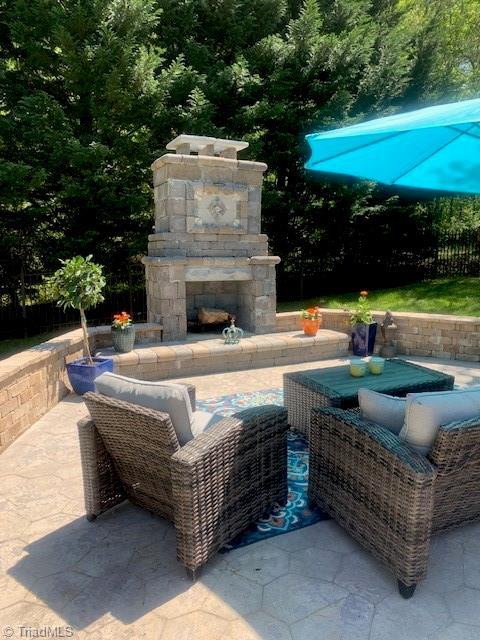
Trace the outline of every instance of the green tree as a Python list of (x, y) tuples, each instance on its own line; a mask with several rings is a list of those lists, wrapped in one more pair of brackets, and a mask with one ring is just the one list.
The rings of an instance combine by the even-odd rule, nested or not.
[(151, 195), (149, 187), (149, 166), (153, 157), (151, 122), (168, 89), (166, 73), (156, 31), (160, 14), (152, 0), (67, 0), (61, 3), (51, 0), (14, 0), (1, 3), (0, 43), (2, 58), (0, 71), (2, 114), (0, 125), (0, 237), (6, 248), (0, 257), (2, 269), (16, 273), (21, 263), (31, 269), (37, 261), (43, 268), (51, 268), (57, 256), (64, 257), (82, 250), (107, 259), (111, 268), (129, 255), (144, 249), (151, 222)]
[(88, 364), (94, 365), (89, 345), (87, 323), (85, 311), (105, 300), (102, 293), (106, 283), (101, 265), (92, 262), (92, 256), (90, 255), (85, 258), (81, 256), (76, 256), (68, 260), (61, 260), (62, 266), (50, 277), (45, 280), (47, 292), (56, 300), (58, 305), (64, 309), (73, 308), (79, 310), (85, 352)]
[[(263, 205), (264, 230), (270, 235), (273, 250), (282, 256), (284, 269), (295, 269), (299, 259), (313, 262), (320, 253), (348, 266), (349, 248), (359, 235), (381, 237), (391, 228), (398, 237), (410, 234), (416, 225), (444, 227), (464, 209), (467, 200), (433, 202), (420, 194), (399, 193), (367, 183), (306, 173), (303, 166), (308, 154), (304, 134), (435, 102), (476, 95), (480, 88), (479, 0), (214, 0), (0, 0), (0, 277), (11, 282), (12, 296), (18, 293), (18, 272), (52, 269), (56, 260), (87, 251), (106, 263), (108, 272), (121, 272), (124, 261), (146, 251), (146, 240), (152, 224), (150, 162), (163, 153), (167, 141), (181, 132), (247, 139), (251, 145), (247, 156), (268, 162)], [(477, 204), (469, 201), (469, 225), (477, 219)]]

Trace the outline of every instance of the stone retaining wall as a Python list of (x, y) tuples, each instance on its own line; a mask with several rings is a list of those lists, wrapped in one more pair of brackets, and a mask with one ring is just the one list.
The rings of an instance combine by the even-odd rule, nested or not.
[(69, 392), (66, 382), (65, 360), (74, 359), (82, 355), (81, 331), (73, 331), (0, 361), (0, 452), (4, 449), (32, 424), (44, 414)]
[(126, 354), (114, 354), (110, 351), (99, 352), (106, 357), (113, 357), (115, 373), (146, 380), (159, 380), (240, 370), (256, 369), (344, 357), (348, 354), (348, 338), (344, 333), (324, 330), (320, 332), (314, 337), (305, 337), (302, 332), (294, 331), (263, 335), (255, 335), (246, 337), (236, 344), (225, 344), (221, 337), (204, 336), (194, 340), (191, 335), (188, 341), (178, 344), (166, 343), (137, 348)]
[[(80, 330), (70, 332), (0, 361), (0, 451), (7, 447), (12, 441), (58, 402), (70, 390), (66, 378), (65, 363), (82, 356), (82, 342)], [(403, 313), (394, 313), (394, 318), (398, 326), (397, 345), (399, 354), (426, 356), (476, 362), (480, 362), (480, 318), (425, 314)], [(323, 328), (350, 334), (349, 315), (347, 311), (322, 309)], [(277, 313), (277, 333), (300, 330), (299, 312)], [(91, 345), (94, 350), (111, 346), (110, 327), (97, 327), (90, 329)], [(136, 325), (139, 344), (159, 342), (159, 325)], [(381, 321), (384, 314), (377, 311), (374, 319)], [(274, 364), (286, 364), (286, 359), (278, 360)], [(199, 374), (204, 367), (199, 365)], [(282, 353), (281, 358), (288, 357)]]
[[(394, 320), (398, 328), (395, 337), (398, 354), (423, 356), (476, 362), (480, 362), (480, 317), (458, 316), (402, 312), (393, 312)], [(349, 319), (351, 314), (347, 311), (328, 309), (321, 309), (323, 322), (322, 328), (339, 331), (350, 334), (351, 329)], [(300, 327), (299, 312), (288, 312), (277, 314), (277, 331), (288, 331)], [(374, 319), (380, 323), (384, 317), (384, 312), (374, 312)], [(381, 344), (380, 333), (377, 338), (377, 350)]]
[[(81, 330), (74, 330), (0, 361), (0, 452), (4, 449), (32, 424), (59, 402), (60, 399), (70, 392), (66, 374), (65, 363), (81, 357), (83, 353)], [(110, 327), (95, 327), (90, 329), (90, 345), (92, 350), (112, 346)], [(136, 324), (138, 343), (160, 341), (158, 325)]]

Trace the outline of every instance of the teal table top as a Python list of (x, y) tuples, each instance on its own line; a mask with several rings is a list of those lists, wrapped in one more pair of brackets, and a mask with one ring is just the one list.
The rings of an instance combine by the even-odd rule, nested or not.
[(316, 370), (284, 374), (290, 379), (330, 398), (333, 405), (345, 407), (350, 406), (357, 406), (357, 396), (359, 388), (366, 388), (376, 391), (393, 395), (403, 396), (410, 392), (437, 391), (453, 389), (454, 377), (450, 375), (398, 359), (386, 360), (383, 374), (377, 375), (367, 372), (365, 376), (357, 378), (350, 375), (349, 364)]

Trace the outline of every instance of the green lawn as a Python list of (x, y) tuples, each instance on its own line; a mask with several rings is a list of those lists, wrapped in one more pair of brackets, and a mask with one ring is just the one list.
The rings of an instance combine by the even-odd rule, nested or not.
[[(467, 277), (463, 278), (441, 279), (423, 282), (399, 288), (373, 291), (369, 293), (372, 309), (378, 310), (405, 311), (459, 315), (480, 316), (480, 278)], [(301, 301), (278, 303), (278, 311), (292, 311), (316, 305), (327, 308), (350, 309), (354, 306), (358, 297), (358, 292), (324, 296)]]
[(0, 360), (6, 358), (30, 347), (37, 345), (42, 342), (46, 341), (53, 337), (62, 333), (62, 331), (58, 331), (54, 332), (44, 333), (26, 338), (10, 339), (0, 340)]
[[(456, 278), (452, 279), (441, 279), (419, 283), (399, 288), (373, 291), (369, 293), (372, 309), (377, 310), (406, 311), (459, 315), (480, 316), (480, 278)], [(358, 292), (324, 296), (301, 301), (278, 303), (278, 311), (293, 311), (316, 305), (327, 308), (346, 309), (350, 310), (355, 304), (358, 297)], [(0, 340), (0, 360), (60, 334), (61, 330), (21, 339)]]

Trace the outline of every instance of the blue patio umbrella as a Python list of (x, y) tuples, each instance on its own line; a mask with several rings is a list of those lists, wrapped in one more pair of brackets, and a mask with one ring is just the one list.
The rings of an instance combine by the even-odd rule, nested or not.
[(451, 104), (441, 105), (373, 120), (347, 127), (305, 136), (311, 148), (311, 157), (305, 165), (307, 169), (337, 174), (342, 174), (392, 185), (451, 192), (480, 194), (480, 98)]

